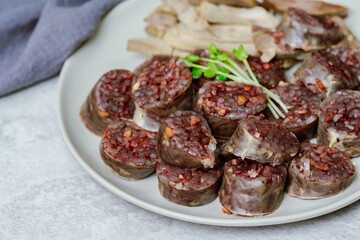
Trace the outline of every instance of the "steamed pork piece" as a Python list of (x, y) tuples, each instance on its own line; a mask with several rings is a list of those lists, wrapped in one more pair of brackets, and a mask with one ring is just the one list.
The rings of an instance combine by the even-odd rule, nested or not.
[(88, 96), (85, 102), (81, 107), (80, 113), (80, 117), (85, 126), (93, 133), (100, 136), (103, 134), (110, 123), (121, 118), (132, 118), (134, 113), (134, 104), (131, 98), (131, 86), (133, 75), (130, 71), (124, 70), (113, 70), (104, 74), (95, 85)]
[(295, 79), (303, 83), (314, 92), (320, 93), (325, 97), (326, 97), (339, 90), (344, 89), (355, 89), (359, 84), (359, 62), (360, 58), (356, 52), (344, 47), (335, 47), (337, 48), (332, 48), (313, 51), (296, 71), (294, 74)]
[(360, 42), (349, 28), (345, 23), (343, 18), (336, 16), (335, 16), (331, 18), (340, 28), (341, 30), (344, 34), (345, 35), (341, 42), (338, 43), (337, 46), (341, 46), (350, 48), (351, 49), (359, 51), (360, 49)]
[(140, 126), (148, 130), (157, 132), (160, 125), (161, 120), (177, 110), (185, 110), (191, 108), (193, 93), (191, 86), (192, 80), (192, 75), (187, 66), (176, 58), (172, 57), (169, 61), (155, 61), (144, 69), (136, 76), (136, 80), (132, 88), (132, 92), (135, 104), (134, 121)]
[(263, 3), (267, 8), (273, 9), (278, 12), (283, 13), (289, 8), (294, 8), (302, 10), (309, 14), (315, 15), (319, 16), (332, 15), (346, 16), (348, 12), (347, 8), (342, 6), (329, 3), (323, 1), (313, 0), (264, 0)]
[(231, 213), (243, 216), (261, 216), (269, 214), (275, 211), (280, 205), (283, 199), (284, 194), (283, 193), (287, 172), (287, 171), (284, 165), (275, 166), (254, 162), (244, 161), (241, 159), (234, 159), (225, 163), (223, 181), (219, 193), (220, 202), (224, 208), (223, 211), (230, 214)]
[(355, 173), (355, 167), (351, 160), (346, 155), (336, 148), (332, 148), (322, 144), (318, 144), (304, 143), (297, 157), (292, 160), (289, 169), (289, 177), (287, 189), (287, 193), (291, 196), (303, 199), (316, 199), (328, 197), (335, 195), (347, 188), (350, 184)]
[(274, 28), (277, 22), (275, 16), (261, 7), (245, 8), (239, 8), (227, 6), (222, 4), (218, 5), (211, 3), (207, 1), (202, 1), (198, 9), (200, 13), (207, 21), (212, 23), (229, 24), (255, 25), (270, 28)]
[(150, 132), (143, 129), (136, 125), (133, 120), (121, 119), (120, 120), (112, 123), (106, 131), (100, 143), (100, 154), (104, 162), (110, 169), (121, 177), (128, 180), (138, 180), (147, 177), (155, 171), (155, 166), (159, 159), (156, 148), (156, 133)]
[(351, 90), (341, 90), (331, 95), (322, 102), (319, 115), (318, 138), (318, 142), (323, 143), (331, 147), (336, 147), (351, 157), (355, 157), (360, 156), (360, 92)]
[(163, 161), (176, 166), (188, 169), (205, 168), (212, 168), (217, 164), (216, 141), (212, 135), (209, 127), (205, 119), (197, 113), (190, 111), (177, 111), (162, 121), (158, 134), (158, 152), (160, 157)]
[(252, 43), (252, 27), (249, 25), (236, 25), (230, 24), (212, 25), (212, 31), (199, 31), (188, 28), (186, 25), (179, 23), (172, 27), (169, 31), (180, 38), (182, 38), (185, 40), (202, 40), (209, 43), (211, 42), (232, 43), (240, 45), (242, 43)]
[(279, 25), (277, 26), (275, 31), (258, 27), (254, 27), (253, 32), (253, 39), (256, 47), (262, 54), (262, 61), (266, 62), (269, 61), (276, 56), (279, 58), (292, 58), (303, 59), (303, 52), (308, 52), (312, 50), (325, 48), (338, 43), (344, 38), (344, 34), (338, 25), (327, 16), (323, 17), (319, 17), (308, 14), (306, 12), (296, 9), (290, 8), (285, 13)]
[(179, 50), (191, 52), (200, 49), (204, 49), (208, 47), (211, 42), (213, 42), (221, 52), (226, 52), (224, 53), (232, 54), (233, 49), (237, 49), (241, 43), (250, 55), (256, 55), (257, 51), (253, 42), (244, 42), (236, 41), (234, 42), (222, 41), (218, 38), (212, 41), (211, 40), (203, 39), (199, 36), (195, 36), (189, 37), (189, 35), (184, 35), (184, 32), (180, 32), (175, 27), (168, 29), (162, 39), (168, 44), (174, 48)]
[(220, 187), (222, 174), (222, 168), (218, 167), (213, 169), (186, 170), (182, 168), (165, 163), (161, 161), (156, 167), (156, 173), (158, 177), (158, 184), (161, 195), (166, 199), (174, 203), (191, 207), (204, 205), (209, 203), (216, 199), (219, 187)]
[(188, 0), (164, 0), (164, 3), (169, 6), (172, 7), (178, 18), (180, 22), (187, 26), (187, 27), (197, 31), (201, 31), (210, 29), (210, 25), (202, 15), (198, 13), (194, 6), (192, 6)]
[(277, 27), (275, 35), (276, 37), (276, 33), (284, 32), (286, 36), (277, 36), (278, 38), (274, 40), (279, 41), (279, 44), (289, 46), (293, 49), (300, 49), (306, 51), (327, 47), (334, 44), (338, 43), (342, 39), (343, 35), (342, 31), (336, 23), (332, 21), (330, 17), (326, 16), (322, 18), (311, 15), (303, 11), (296, 9), (291, 8), (287, 10), (287, 11), (279, 25)]
[(161, 38), (162, 36), (166, 30), (168, 28), (175, 25), (177, 23), (177, 19), (174, 13), (165, 12), (161, 11), (156, 11), (146, 18), (146, 23), (147, 21), (148, 25), (146, 28), (146, 32), (150, 35), (152, 36)]
[(285, 113), (286, 117), (284, 118), (275, 119), (272, 114), (268, 110), (267, 117), (271, 120), (281, 124), (287, 128), (291, 131), (300, 139), (312, 138), (316, 132), (317, 128), (318, 116), (321, 100), (321, 95), (314, 93), (303, 85), (299, 84), (284, 84), (279, 86), (272, 90), (275, 94), (279, 96), (284, 103), (289, 107), (288, 112), (289, 113)]
[(267, 100), (265, 92), (262, 88), (230, 81), (225, 82), (217, 81), (212, 81), (203, 85), (198, 92), (195, 109), (198, 112), (203, 115), (208, 122), (215, 137), (230, 137), (236, 128), (239, 120), (244, 118), (249, 115), (254, 115), (259, 113), (266, 108)]
[(151, 56), (154, 55), (174, 55), (175, 57), (175, 49), (162, 39), (153, 37), (143, 37), (145, 38), (141, 38), (129, 39), (127, 45), (127, 51), (131, 51)]
[[(207, 1), (216, 4), (223, 4), (236, 7), (245, 7), (249, 8), (254, 7), (258, 5), (258, 2), (255, 0), (209, 0)], [(189, 0), (191, 4), (196, 5), (196, 6), (200, 4), (203, 1), (201, 0)]]
[(257, 161), (261, 163), (268, 163), (274, 165), (280, 165), (289, 162), (297, 153), (300, 146), (299, 142), (295, 135), (289, 130), (280, 124), (263, 119), (263, 116), (253, 117), (255, 116), (250, 116), (239, 121), (237, 128), (229, 140), (224, 145), (224, 151), (229, 152), (243, 159), (249, 159)]
[[(260, 59), (264, 62), (268, 62), (275, 58), (277, 56), (279, 59), (283, 54), (287, 58), (291, 57), (292, 58), (296, 58), (298, 54), (299, 56), (300, 51), (298, 50), (294, 50), (289, 47), (279, 45), (279, 40), (275, 41), (274, 35), (272, 30), (270, 29), (265, 28), (257, 26), (253, 26), (253, 33), (252, 31), (253, 41), (256, 48), (261, 54)], [(284, 33), (281, 33), (280, 36), (284, 36)]]

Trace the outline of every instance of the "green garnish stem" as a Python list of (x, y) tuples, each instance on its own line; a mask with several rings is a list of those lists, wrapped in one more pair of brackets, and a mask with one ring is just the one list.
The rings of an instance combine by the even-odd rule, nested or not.
[(242, 77), (247, 78), (248, 78), (248, 76), (239, 66), (235, 61), (230, 58), (229, 59), (228, 57), (227, 62), (235, 68)]
[[(280, 117), (285, 118), (284, 114), (275, 103), (276, 102), (283, 110), (286, 114), (288, 111), (287, 106), (283, 102), (278, 95), (275, 94), (265, 87), (261, 85), (256, 77), (249, 64), (247, 60), (248, 54), (244, 47), (241, 44), (238, 49), (234, 49), (233, 53), (237, 60), (243, 62), (249, 75), (232, 59), (226, 54), (221, 54), (216, 47), (212, 42), (209, 47), (210, 55), (211, 59), (198, 56), (190, 54), (187, 59), (181, 59), (189, 68), (193, 68), (192, 73), (195, 78), (200, 78), (203, 73), (205, 77), (211, 78), (215, 76), (217, 80), (226, 81), (226, 79), (230, 79), (236, 82), (255, 86), (260, 87), (264, 90), (267, 96), (268, 102), (267, 106), (276, 119)], [(208, 67), (196, 64), (199, 61), (204, 61), (208, 62)], [(219, 71), (218, 65), (223, 66)]]
[(256, 77), (251, 68), (246, 58), (243, 62), (247, 69), (251, 77), (255, 82), (259, 83), (259, 82)]
[(218, 64), (225, 68), (231, 72), (238, 76), (240, 76), (242, 75), (236, 74), (237, 72), (234, 68), (220, 61), (208, 59), (206, 58), (200, 58), (202, 62), (203, 61), (204, 61), (212, 63)]

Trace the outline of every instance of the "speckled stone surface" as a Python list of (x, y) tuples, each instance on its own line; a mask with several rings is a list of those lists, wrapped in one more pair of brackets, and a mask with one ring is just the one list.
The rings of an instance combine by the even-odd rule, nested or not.
[(167, 218), (140, 208), (118, 197), (105, 189), (92, 179), (69, 152), (62, 138), (58, 124), (56, 111), (57, 97), (57, 77), (36, 86), (0, 99), (0, 239), (102, 239), (151, 240), (164, 239), (168, 240), (179, 239), (249, 239), (253, 240), (276, 239), (328, 239), (359, 239), (360, 233), (360, 201), (333, 213), (311, 220), (277, 226), (246, 228), (219, 227), (200, 225)]

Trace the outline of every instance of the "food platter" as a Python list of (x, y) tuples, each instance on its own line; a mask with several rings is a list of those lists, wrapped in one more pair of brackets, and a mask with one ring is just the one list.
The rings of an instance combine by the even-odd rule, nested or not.
[[(131, 0), (123, 2), (113, 9), (104, 19), (94, 36), (66, 61), (60, 74), (58, 102), (58, 113), (61, 131), (67, 145), (74, 156), (96, 181), (114, 193), (126, 200), (145, 209), (170, 217), (196, 223), (226, 226), (259, 226), (286, 223), (308, 219), (334, 211), (350, 204), (360, 198), (360, 181), (357, 173), (350, 187), (343, 192), (333, 197), (317, 200), (309, 201), (292, 198), (286, 195), (282, 204), (276, 212), (268, 216), (251, 218), (231, 216), (222, 213), (218, 199), (210, 204), (199, 207), (187, 207), (174, 204), (162, 198), (159, 192), (155, 175), (139, 181), (126, 181), (113, 174), (103, 163), (100, 157), (98, 149), (100, 138), (87, 130), (83, 125), (78, 115), (80, 107), (90, 90), (102, 74), (108, 70), (121, 68), (132, 70), (147, 58), (142, 55), (125, 51), (128, 38), (146, 37), (144, 18), (162, 2), (160, 1)], [(357, 23), (356, 16), (360, 11), (360, 5), (355, 1), (347, 0), (340, 3), (351, 8), (347, 23), (355, 33), (360, 32), (360, 27)], [(358, 167), (360, 163), (360, 158), (352, 159)]]

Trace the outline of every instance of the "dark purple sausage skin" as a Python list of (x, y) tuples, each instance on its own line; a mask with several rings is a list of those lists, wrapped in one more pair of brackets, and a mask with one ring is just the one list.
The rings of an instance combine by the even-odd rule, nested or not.
[(161, 122), (158, 134), (157, 147), (160, 158), (165, 162), (179, 167), (188, 169), (205, 168), (213, 168), (217, 163), (216, 140), (212, 135), (209, 127), (205, 119), (197, 113), (190, 111), (177, 111)]
[(299, 142), (295, 135), (291, 131), (277, 123), (266, 120), (259, 117), (250, 116), (239, 121), (237, 128), (232, 136), (223, 146), (225, 152), (231, 153), (243, 159), (249, 159), (264, 163), (268, 163), (274, 165), (280, 165), (289, 162), (297, 153), (300, 146)]
[(289, 113), (285, 113), (286, 118), (275, 119), (269, 110), (266, 112), (267, 118), (272, 121), (274, 121), (286, 127), (296, 135), (300, 139), (309, 139), (313, 137), (317, 130), (318, 114), (320, 106), (321, 100), (321, 96), (312, 92), (303, 85), (297, 84), (284, 84), (279, 86), (272, 90), (275, 94), (279, 96), (284, 103), (289, 107), (288, 112)]
[[(343, 48), (332, 48), (313, 51), (296, 71), (294, 74), (295, 79), (305, 84), (308, 88), (314, 92), (321, 93), (325, 97), (326, 97), (339, 90), (344, 89), (351, 89), (356, 88), (359, 84), (358, 77), (356, 71), (350, 64), (350, 60), (346, 61), (342, 56), (342, 51), (346, 48), (342, 47)], [(345, 60), (345, 63), (341, 60)]]
[(355, 157), (360, 156), (360, 92), (352, 90), (341, 90), (331, 95), (321, 103), (319, 116), (318, 136), (317, 138), (318, 142), (323, 143), (331, 147), (336, 147), (351, 157)]
[(192, 207), (204, 205), (209, 203), (216, 199), (221, 182), (222, 172), (222, 168), (218, 167), (213, 169), (205, 170), (204, 169), (195, 171), (187, 170), (165, 163), (161, 161), (156, 167), (156, 173), (158, 177), (158, 183), (160, 194), (166, 199), (174, 203)]
[(217, 150), (219, 154), (218, 159), (219, 157), (220, 162), (224, 163), (225, 162), (233, 159), (237, 157), (231, 153), (225, 151), (223, 147), (224, 147), (224, 143), (228, 141), (229, 139), (229, 137), (216, 137), (217, 145)]
[(355, 167), (350, 158), (336, 148), (332, 148), (322, 144), (303, 143), (300, 151), (297, 157), (292, 160), (289, 169), (289, 177), (288, 181), (287, 192), (290, 196), (305, 199), (318, 199), (332, 196), (337, 194), (347, 188), (350, 184), (355, 173)]
[(133, 120), (121, 119), (120, 120), (112, 123), (105, 132), (100, 144), (100, 155), (107, 166), (118, 175), (127, 180), (138, 180), (147, 177), (155, 171), (155, 166), (159, 159), (156, 148), (156, 133), (150, 132), (143, 129), (136, 125)]
[(244, 118), (249, 115), (254, 115), (259, 113), (266, 108), (267, 100), (265, 92), (262, 88), (230, 81), (226, 82), (215, 81), (204, 84), (198, 92), (196, 103), (195, 110), (204, 116), (204, 117), (208, 122), (214, 136), (219, 137), (230, 137), (235, 130), (239, 120)]
[(191, 108), (193, 95), (193, 91), (191, 87), (192, 79), (192, 75), (187, 66), (176, 58), (172, 57), (169, 61), (155, 61), (144, 69), (137, 75), (136, 82), (133, 84), (132, 91), (136, 109), (134, 116), (134, 121), (140, 126), (148, 130), (157, 132), (161, 121), (169, 115), (177, 110), (186, 110)]
[(80, 117), (85, 126), (93, 133), (100, 136), (103, 135), (110, 123), (121, 118), (132, 118), (134, 113), (134, 104), (131, 98), (131, 85), (133, 74), (126, 70), (113, 70), (104, 74), (95, 85), (87, 98), (85, 103), (81, 106)]
[(283, 194), (287, 173), (285, 166), (281, 165), (277, 166), (273, 166), (256, 162), (242, 161), (244, 160), (238, 158), (225, 163), (223, 181), (219, 193), (220, 202), (225, 209), (225, 212), (243, 216), (261, 216), (269, 214), (275, 211), (280, 205), (283, 199), (284, 194)]

